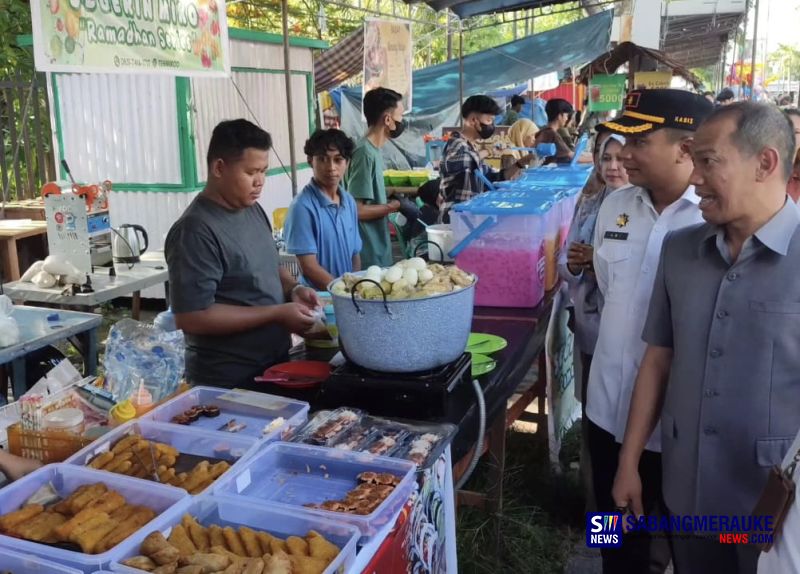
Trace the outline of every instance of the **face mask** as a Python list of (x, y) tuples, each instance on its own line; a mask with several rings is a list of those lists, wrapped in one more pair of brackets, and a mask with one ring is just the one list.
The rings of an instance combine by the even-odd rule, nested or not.
[(491, 138), (495, 131), (495, 126), (492, 124), (484, 124), (479, 121), (478, 124), (478, 133), (481, 139), (485, 140)]
[(389, 137), (394, 139), (400, 136), (405, 130), (406, 124), (404, 120), (395, 121), (395, 128), (389, 131)]

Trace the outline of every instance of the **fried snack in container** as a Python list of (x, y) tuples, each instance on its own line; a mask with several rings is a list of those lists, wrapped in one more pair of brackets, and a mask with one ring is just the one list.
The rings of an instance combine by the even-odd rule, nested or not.
[(178, 550), (181, 556), (186, 556), (191, 555), (197, 552), (197, 549), (194, 545), (185, 528), (182, 524), (179, 524), (174, 527), (168, 538), (168, 542)]
[(271, 555), (265, 569), (270, 574), (293, 574), (292, 569), (292, 563), (289, 556), (284, 552), (280, 551)]
[(147, 536), (141, 544), (140, 550), (143, 554), (148, 556), (155, 562), (161, 566), (173, 563), (177, 564), (180, 554), (179, 550), (168, 542), (161, 533), (156, 531)]
[(309, 546), (305, 539), (295, 536), (291, 536), (286, 538), (286, 545), (288, 549), (290, 555), (305, 556), (309, 556)]
[(225, 538), (227, 548), (236, 555), (243, 557), (247, 557), (246, 549), (245, 548), (238, 533), (231, 527), (227, 527), (223, 529), (223, 535)]
[(328, 563), (324, 560), (314, 558), (306, 556), (291, 555), (290, 559), (292, 566), (292, 574), (322, 574), (327, 567)]
[(263, 554), (260, 543), (255, 533), (252, 529), (245, 527), (239, 527), (239, 536), (245, 548), (246, 555), (252, 558), (257, 558), (262, 556)]
[(206, 529), (199, 524), (192, 516), (187, 514), (183, 516), (182, 523), (188, 534), (192, 542), (199, 552), (206, 553), (211, 546), (209, 537)]
[(147, 572), (151, 572), (156, 569), (157, 565), (153, 560), (146, 556), (134, 556), (121, 562), (123, 565), (142, 570)]
[(309, 545), (309, 553), (311, 557), (325, 560), (329, 563), (334, 560), (339, 553), (340, 549), (317, 532), (312, 530), (308, 534), (306, 538)]
[(33, 504), (31, 505), (27, 505), (16, 511), (12, 512), (0, 517), (0, 530), (8, 531), (20, 524), (33, 518), (44, 511), (43, 505)]
[(88, 466), (97, 469), (101, 469), (112, 461), (115, 457), (115, 453), (108, 451), (95, 457), (91, 461)]
[(226, 548), (226, 544), (222, 529), (221, 527), (215, 524), (211, 524), (207, 529), (209, 540), (209, 544), (211, 548), (216, 547)]
[(111, 549), (131, 535), (155, 517), (155, 511), (146, 507), (134, 507), (134, 512), (125, 519), (120, 521), (119, 527), (107, 535), (98, 547), (98, 554)]
[(261, 558), (252, 558), (247, 560), (244, 568), (240, 574), (263, 574), (265, 566), (264, 560)]
[(204, 573), (213, 573), (226, 568), (230, 565), (231, 559), (227, 556), (210, 553), (199, 553), (191, 556), (181, 557), (179, 560), (179, 566), (190, 566), (194, 565), (203, 567)]

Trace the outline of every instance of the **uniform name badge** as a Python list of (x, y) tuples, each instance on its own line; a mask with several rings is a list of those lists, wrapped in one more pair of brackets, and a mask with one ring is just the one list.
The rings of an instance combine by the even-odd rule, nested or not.
[(605, 239), (618, 240), (623, 241), (627, 240), (629, 236), (629, 232), (625, 232), (611, 231), (610, 230), (605, 232), (603, 238)]

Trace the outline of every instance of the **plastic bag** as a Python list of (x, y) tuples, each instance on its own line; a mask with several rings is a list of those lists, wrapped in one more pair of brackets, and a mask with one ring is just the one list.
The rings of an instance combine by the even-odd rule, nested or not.
[(151, 394), (153, 401), (157, 402), (172, 394), (177, 390), (184, 373), (184, 356), (185, 344), (182, 330), (169, 332), (131, 319), (123, 319), (115, 324), (109, 332), (104, 363), (108, 388), (117, 402), (126, 400), (139, 390), (141, 383)]
[(0, 348), (7, 347), (17, 344), (20, 340), (20, 333), (18, 325), (15, 319), (11, 315), (13, 308), (13, 304), (8, 296), (4, 295), (0, 295)]

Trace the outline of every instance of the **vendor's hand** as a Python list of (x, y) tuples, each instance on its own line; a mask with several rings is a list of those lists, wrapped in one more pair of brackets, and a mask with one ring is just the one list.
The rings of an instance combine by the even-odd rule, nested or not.
[(308, 331), (315, 323), (315, 317), (311, 309), (303, 303), (291, 302), (279, 306), (279, 323), (292, 333), (302, 334)]
[(292, 302), (304, 305), (313, 310), (314, 309), (322, 306), (321, 302), (315, 290), (311, 288), (302, 285), (298, 285), (291, 291), (291, 298)]
[(632, 514), (637, 518), (643, 516), (642, 493), (642, 487), (640, 475), (637, 468), (630, 468), (620, 465), (616, 474), (612, 490), (612, 497), (615, 505), (623, 516), (623, 528), (627, 533), (625, 515)]
[(390, 209), (390, 213), (394, 213), (399, 211), (401, 203), (396, 199), (391, 199), (393, 200), (388, 201), (387, 205), (388, 205)]

